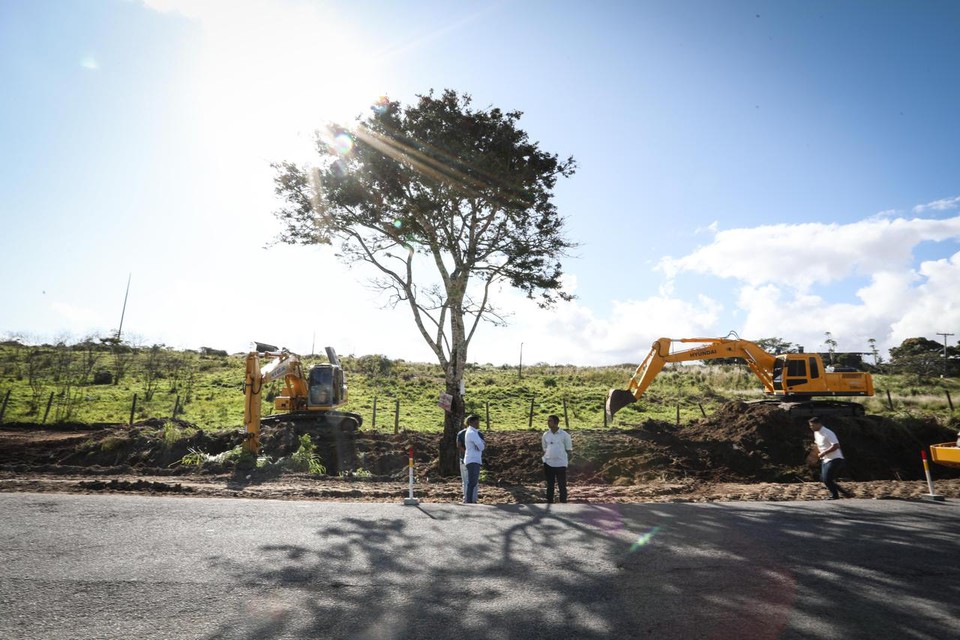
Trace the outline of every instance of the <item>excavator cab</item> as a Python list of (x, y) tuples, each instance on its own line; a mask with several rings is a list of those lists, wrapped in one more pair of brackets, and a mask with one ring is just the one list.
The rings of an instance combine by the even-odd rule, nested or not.
[(339, 406), (345, 403), (347, 398), (347, 389), (341, 364), (335, 350), (331, 347), (325, 347), (329, 362), (312, 366), (308, 376), (308, 410), (326, 409)]
[(343, 403), (344, 396), (343, 371), (337, 366), (329, 364), (321, 364), (311, 367), (309, 374), (309, 396), (308, 409), (313, 409), (321, 407), (327, 408), (333, 406), (337, 406)]

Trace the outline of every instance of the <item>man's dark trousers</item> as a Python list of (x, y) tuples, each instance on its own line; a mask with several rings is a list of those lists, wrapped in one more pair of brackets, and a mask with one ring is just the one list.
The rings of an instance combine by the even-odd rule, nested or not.
[(547, 503), (554, 503), (554, 497), (555, 485), (559, 485), (559, 501), (564, 504), (567, 500), (566, 467), (554, 467), (544, 464), (544, 472), (546, 480), (547, 496)]

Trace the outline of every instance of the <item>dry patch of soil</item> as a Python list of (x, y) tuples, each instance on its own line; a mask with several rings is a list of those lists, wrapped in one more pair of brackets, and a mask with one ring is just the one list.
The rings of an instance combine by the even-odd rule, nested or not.
[[(275, 461), (294, 452), (301, 434), (309, 432), (330, 475), (318, 476), (287, 471), (275, 465), (256, 469), (238, 469), (231, 463), (208, 462), (200, 468), (179, 463), (190, 450), (216, 455), (240, 445), (242, 435), (238, 431), (203, 432), (184, 422), (153, 420), (129, 428), (112, 425), (60, 425), (44, 428), (26, 424), (0, 426), (0, 491), (69, 492), (89, 493), (126, 492), (202, 497), (209, 496), (364, 502), (397, 502), (407, 495), (407, 447), (415, 448), (416, 497), (429, 502), (458, 502), (461, 495), (460, 478), (442, 478), (437, 471), (439, 434), (335, 431), (280, 422), (263, 428), (262, 453)], [(682, 427), (651, 420), (624, 428), (572, 431), (575, 450), (568, 469), (571, 502), (607, 503), (622, 502), (813, 500), (827, 495), (818, 481), (818, 466), (805, 420), (793, 418), (779, 409), (730, 403), (710, 417)], [(839, 436), (848, 462), (843, 484), (858, 498), (917, 499), (928, 492), (920, 457), (921, 448), (956, 438), (956, 425), (917, 419), (899, 421), (869, 416), (831, 419), (826, 422)], [(538, 431), (494, 431), (486, 434), (485, 470), (480, 495), (483, 503), (528, 503), (544, 501)], [(932, 465), (937, 494), (960, 499), (960, 470)]]

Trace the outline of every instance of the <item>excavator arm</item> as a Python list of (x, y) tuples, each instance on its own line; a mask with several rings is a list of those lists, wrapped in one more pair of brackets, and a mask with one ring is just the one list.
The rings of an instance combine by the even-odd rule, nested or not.
[[(775, 358), (754, 343), (745, 340), (725, 338), (687, 338), (676, 340), (669, 338), (661, 338), (653, 343), (651, 349), (630, 380), (626, 389), (612, 389), (607, 396), (606, 411), (610, 418), (621, 408), (636, 401), (645, 391), (667, 363), (726, 358), (742, 358), (770, 393), (775, 386), (771, 375)], [(699, 343), (700, 346), (670, 353), (672, 342), (689, 343)]]
[[(284, 350), (268, 345), (257, 343), (257, 351), (250, 352), (246, 359), (246, 368), (244, 388), (245, 401), (244, 408), (244, 424), (246, 435), (244, 442), (244, 450), (254, 454), (259, 453), (259, 441), (262, 411), (262, 390), (264, 385), (283, 378), (287, 388), (287, 395), (293, 398), (305, 399), (307, 394), (305, 382), (300, 361), (296, 355)], [(273, 359), (261, 368), (261, 357)]]

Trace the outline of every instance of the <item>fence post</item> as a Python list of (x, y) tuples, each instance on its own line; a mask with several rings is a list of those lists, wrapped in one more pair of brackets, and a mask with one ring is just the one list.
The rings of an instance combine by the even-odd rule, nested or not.
[(535, 401), (535, 396), (531, 398), (531, 403), (530, 407), (528, 424), (528, 428), (532, 428), (534, 411)]
[(891, 396), (889, 389), (886, 390), (886, 394), (888, 401), (889, 409), (892, 410), (894, 409)]
[(676, 411), (676, 423), (678, 427), (680, 424), (680, 403), (678, 400)]
[(485, 402), (486, 425), (486, 431), (490, 431), (491, 427), (490, 426), (490, 418), (489, 401)]
[(2, 423), (5, 412), (8, 405), (8, 401), (11, 393), (11, 389), (8, 389), (4, 397), (3, 402), (1, 407), (0, 405), (0, 423)]
[(395, 424), (394, 433), (398, 435), (399, 429), (400, 402), (400, 399), (396, 397), (395, 408)]
[(172, 417), (172, 419), (175, 419), (177, 415), (179, 410), (180, 398), (179, 393), (176, 397), (175, 404), (173, 408)]
[(603, 424), (604, 428), (608, 428), (608, 420), (606, 406), (606, 398), (602, 403), (602, 408), (601, 406), (603, 417)]
[(951, 412), (955, 411), (954, 410), (954, 407), (952, 401), (949, 390), (945, 388), (945, 391), (949, 407)]
[(43, 419), (42, 424), (46, 423), (52, 404), (54, 396), (54, 392), (51, 392), (47, 403), (46, 408)]
[(566, 398), (563, 398), (562, 400), (564, 417), (565, 429), (569, 431), (569, 423)]
[(138, 394), (134, 393), (132, 403), (130, 414), (129, 423), (129, 427), (133, 427), (134, 417), (137, 401), (137, 395)]
[(375, 396), (373, 401), (372, 422), (372, 430), (376, 430), (377, 405), (377, 396)]
[(701, 411), (703, 417), (706, 417), (706, 414), (704, 409), (702, 405), (702, 403), (698, 402), (698, 405)]

